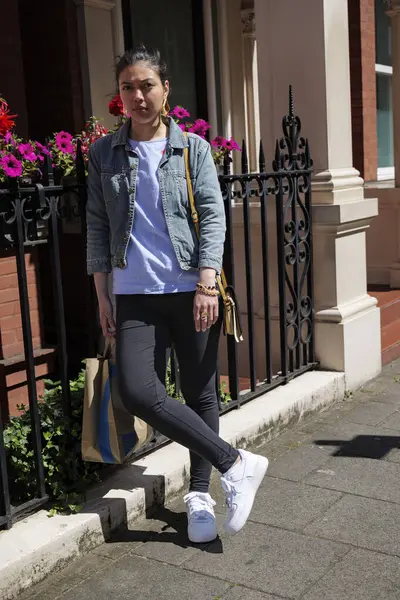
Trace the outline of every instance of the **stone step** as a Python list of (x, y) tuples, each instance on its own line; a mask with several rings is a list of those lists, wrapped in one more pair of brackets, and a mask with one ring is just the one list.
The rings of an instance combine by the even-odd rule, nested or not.
[(385, 286), (377, 286), (368, 290), (369, 294), (377, 299), (381, 314), (381, 332), (382, 360), (383, 366), (400, 357), (400, 290), (392, 289)]
[(382, 359), (382, 363), (385, 365), (400, 357), (400, 319), (395, 320), (397, 321), (392, 322), (385, 326), (381, 328)]
[(381, 328), (385, 327), (394, 322), (400, 319), (400, 290), (384, 289), (380, 290), (375, 290), (369, 291), (369, 294), (378, 299), (378, 306), (381, 311)]

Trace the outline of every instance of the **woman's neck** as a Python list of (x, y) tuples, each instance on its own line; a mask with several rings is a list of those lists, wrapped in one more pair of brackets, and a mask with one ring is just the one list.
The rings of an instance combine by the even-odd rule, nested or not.
[(167, 137), (167, 126), (162, 119), (158, 118), (152, 123), (144, 124), (143, 125), (136, 123), (134, 123), (131, 119), (130, 138), (136, 141), (150, 141), (159, 139), (163, 139)]

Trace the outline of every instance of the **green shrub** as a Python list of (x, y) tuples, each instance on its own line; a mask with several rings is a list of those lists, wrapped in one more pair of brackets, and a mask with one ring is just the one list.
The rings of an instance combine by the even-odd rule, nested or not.
[[(42, 400), (38, 405), (39, 419), (41, 428), (42, 456), (45, 476), (46, 490), (51, 500), (64, 506), (75, 504), (78, 500), (83, 498), (84, 487), (89, 483), (97, 480), (102, 464), (84, 462), (81, 457), (80, 448), (81, 438), (85, 373), (83, 369), (77, 379), (70, 382), (72, 414), (71, 421), (65, 418), (62, 407), (62, 391), (60, 382), (45, 381), (46, 387)], [(20, 415), (11, 418), (4, 431), (4, 437), (7, 461), (11, 500), (15, 506), (36, 496), (37, 481), (32, 440), (32, 429), (29, 407), (19, 406)]]

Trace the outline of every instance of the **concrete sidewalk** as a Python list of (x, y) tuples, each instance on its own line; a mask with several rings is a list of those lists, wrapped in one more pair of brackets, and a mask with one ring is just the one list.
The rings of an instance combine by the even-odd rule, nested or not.
[(160, 510), (156, 517), (139, 521), (130, 528), (121, 529), (111, 541), (20, 596), (19, 600), (196, 600), (275, 600), (279, 599), (326, 600), (400, 600), (400, 361), (388, 366), (380, 377), (346, 400), (288, 430), (260, 450), (272, 461), (247, 527), (232, 539), (222, 534), (224, 500), (217, 475), (213, 479), (212, 493), (217, 502), (222, 538), (206, 546), (195, 548), (186, 539), (186, 520), (183, 501), (177, 501)]

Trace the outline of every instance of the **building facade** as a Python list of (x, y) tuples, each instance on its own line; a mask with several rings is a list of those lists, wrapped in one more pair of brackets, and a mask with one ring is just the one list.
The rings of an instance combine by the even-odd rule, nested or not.
[[(250, 170), (257, 171), (259, 141), (262, 137), (266, 156), (272, 158), (276, 138), (281, 137), (281, 118), (287, 111), (288, 84), (293, 85), (296, 112), (300, 117), (314, 157), (313, 218), (316, 343), (317, 358), (322, 369), (345, 371), (350, 390), (376, 375), (381, 367), (380, 315), (376, 299), (367, 292), (367, 281), (380, 279), (374, 260), (384, 244), (374, 241), (382, 226), (383, 212), (377, 219), (378, 205), (396, 204), (396, 188), (391, 183), (397, 154), (391, 123), (391, 88), (397, 88), (396, 63), (385, 40), (392, 22), (400, 29), (395, 0), (389, 17), (378, 0), (309, 0), (305, 3), (284, 0), (171, 0), (167, 4), (158, 0), (141, 3), (131, 0), (41, 0), (33, 9), (29, 0), (20, 0), (6, 13), (13, 46), (19, 50), (0, 66), (2, 93), (20, 116), (20, 133), (41, 139), (53, 131), (63, 129), (78, 131), (89, 116), (103, 117), (107, 126), (114, 122), (106, 106), (116, 90), (113, 69), (116, 57), (126, 48), (140, 42), (159, 47), (169, 64), (172, 88), (171, 104), (185, 105), (193, 115), (208, 119), (213, 125), (212, 133), (247, 141)], [(238, 234), (244, 229), (241, 206), (233, 206), (233, 218)], [(254, 308), (256, 319), (264, 321), (262, 293)], [(12, 43), (9, 36), (2, 36), (3, 56)], [(278, 313), (278, 290), (272, 289), (272, 297), (276, 299), (271, 318)], [(255, 240), (261, 236), (255, 217), (251, 231)], [(390, 48), (400, 48), (400, 40), (393, 34)], [(394, 237), (400, 225), (399, 218), (391, 223)], [(393, 272), (400, 256), (398, 251), (390, 266)], [(240, 170), (240, 155), (236, 156), (234, 168)], [(276, 280), (273, 266), (270, 280)], [(238, 281), (239, 294), (245, 293)], [(245, 376), (246, 361), (241, 362)], [(240, 256), (240, 240), (236, 250)]]

